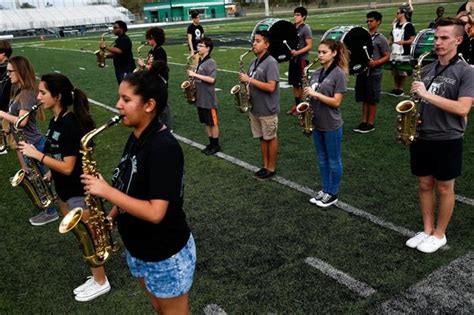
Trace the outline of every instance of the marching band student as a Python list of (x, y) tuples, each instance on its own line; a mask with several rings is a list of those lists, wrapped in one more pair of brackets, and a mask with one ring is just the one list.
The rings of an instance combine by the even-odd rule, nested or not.
[(262, 156), (263, 167), (253, 175), (258, 180), (268, 180), (275, 176), (278, 150), (278, 141), (277, 137), (278, 121), (278, 114), (280, 110), (279, 99), (280, 101), (279, 74), (279, 67), (277, 61), (268, 52), (270, 44), (270, 35), (268, 31), (257, 31), (253, 41), (253, 50), (257, 58), (253, 60), (250, 65), (248, 74), (240, 73), (239, 78), (241, 82), (247, 83), (249, 87), (250, 101), (252, 105), (252, 109), (249, 114), (251, 123), (251, 130), (254, 138), (259, 138)]
[[(167, 54), (165, 50), (162, 46), (165, 41), (165, 34), (163, 29), (159, 27), (152, 27), (146, 30), (145, 37), (149, 45), (152, 47), (148, 54), (147, 62), (146, 66), (143, 59), (138, 59), (138, 63), (141, 68), (145, 66), (148, 71), (152, 67), (153, 63), (160, 61), (164, 63), (159, 65), (159, 67), (163, 66), (167, 67)], [(162, 122), (167, 125), (170, 130), (172, 129), (171, 122), (171, 116), (170, 111), (168, 103), (165, 108), (159, 117)], [(167, 83), (169, 79), (169, 68), (166, 72), (157, 72), (162, 73), (161, 77)]]
[[(419, 189), (419, 202), (423, 220), (423, 231), (408, 240), (405, 245), (425, 253), (432, 253), (436, 251), (447, 243), (446, 230), (454, 210), (455, 202), (455, 178), (461, 174), (463, 150), (463, 136), (466, 129), (466, 119), (470, 111), (474, 98), (474, 69), (457, 56), (457, 48), (462, 42), (464, 30), (462, 21), (458, 19), (446, 18), (438, 21), (435, 27), (435, 49), (438, 60), (424, 67), (421, 74), (421, 81), (413, 81), (411, 92), (421, 98), (419, 109), (422, 119), (422, 123), (418, 129), (419, 135), (416, 141), (410, 145), (410, 161), (412, 174), (417, 176)], [(438, 211), (437, 222), (435, 222), (435, 213), (436, 203), (438, 203)]]
[[(409, 12), (406, 7), (400, 7), (396, 13), (396, 20), (393, 26), (393, 28), (390, 34), (389, 44), (391, 45), (391, 61), (396, 62), (405, 62), (405, 60), (410, 54), (410, 44), (414, 41), (416, 33), (413, 25), (407, 18)], [(392, 89), (390, 93), (395, 96), (404, 96), (404, 86), (407, 76), (409, 75), (407, 71), (400, 71), (395, 66), (392, 70), (392, 75), (394, 78), (394, 89)]]
[(204, 36), (204, 30), (200, 22), (200, 13), (196, 10), (190, 12), (192, 23), (188, 26), (187, 31), (187, 41), (188, 47), (190, 54), (193, 58), (193, 61), (197, 64), (199, 58), (197, 54), (197, 44), (200, 39)]
[[(94, 128), (94, 123), (90, 115), (88, 100), (84, 92), (75, 88), (67, 77), (58, 73), (51, 73), (42, 76), (39, 85), (38, 101), (46, 109), (51, 110), (53, 116), (50, 121), (48, 130), (46, 134), (46, 144), (42, 152), (23, 142), (19, 142), (19, 147), (23, 154), (39, 161), (50, 169), (50, 176), (54, 181), (56, 193), (58, 194), (61, 212), (65, 215), (71, 210), (77, 207), (85, 209), (84, 216), (87, 220), (89, 213), (85, 206), (84, 187), (79, 176), (83, 173), (80, 150), (80, 141), (83, 135)], [(89, 301), (110, 291), (110, 285), (105, 274), (104, 266), (91, 268), (92, 276), (85, 283), (73, 290), (77, 301)], [(72, 111), (67, 107), (72, 106)]]
[(218, 105), (215, 88), (215, 84), (217, 75), (217, 66), (211, 55), (214, 46), (212, 40), (204, 36), (199, 42), (198, 40), (197, 49), (200, 59), (196, 71), (188, 70), (188, 77), (195, 77), (196, 91), (196, 105), (200, 122), (206, 125), (206, 130), (210, 143), (202, 152), (207, 155), (212, 155), (220, 151), (219, 138), (219, 129), (217, 113), (217, 107)]
[(107, 184), (103, 179), (88, 175), (82, 175), (87, 193), (109, 200), (114, 206), (109, 216), (109, 220), (117, 219), (119, 232), (125, 246), (128, 265), (133, 276), (137, 278), (139, 283), (147, 294), (154, 309), (163, 314), (187, 314), (189, 310), (189, 293), (192, 283), (196, 260), (194, 239), (187, 224), (183, 208), (184, 172), (184, 157), (180, 146), (167, 127), (156, 119), (167, 103), (167, 88), (161, 80), (155, 80), (153, 71), (140, 71), (126, 77), (119, 86), (119, 99), (116, 106), (123, 118), (123, 125), (133, 128), (119, 164), (113, 174), (113, 187)]
[(382, 14), (376, 11), (372, 11), (366, 14), (367, 19), (368, 31), (371, 36), (374, 49), (371, 58), (368, 63), (369, 67), (366, 71), (356, 76), (355, 92), (356, 102), (362, 102), (362, 116), (361, 123), (353, 131), (361, 133), (367, 133), (375, 130), (374, 124), (376, 115), (377, 105), (380, 99), (383, 72), (382, 71), (382, 65), (389, 61), (390, 55), (390, 49), (387, 40), (384, 35), (377, 31), (382, 21)]
[[(0, 111), (0, 119), (3, 119), (10, 124), (10, 133), (14, 132), (14, 125), (18, 118), (31, 111), (32, 107), (36, 104), (37, 85), (34, 70), (30, 61), (26, 58), (22, 56), (15, 56), (8, 59), (7, 70), (12, 86), (9, 108), (9, 112)], [(36, 111), (32, 113), (22, 122), (20, 126), (23, 130), (27, 142), (35, 147), (40, 151), (44, 149), (45, 140), (40, 130), (36, 124), (37, 118), (44, 120), (45, 118), (43, 108), (39, 107)], [(28, 220), (35, 226), (43, 225), (54, 221), (59, 218), (57, 211), (55, 207), (51, 207)], [(11, 148), (16, 149), (17, 157), (21, 166), (26, 171), (28, 171), (23, 155), (17, 148), (15, 143), (10, 143)], [(40, 170), (44, 173), (44, 168)]]
[[(0, 111), (8, 112), (8, 107), (10, 99), (11, 83), (10, 79), (8, 75), (7, 70), (8, 59), (12, 55), (12, 50), (11, 46), (9, 42), (5, 40), (0, 40)], [(0, 133), (5, 131), (9, 128), (9, 122), (0, 118), (1, 129)], [(6, 154), (7, 150), (2, 151), (0, 154)], [(7, 146), (7, 142), (3, 145)]]
[(294, 18), (298, 36), (298, 40), (297, 49), (291, 50), (292, 59), (289, 62), (289, 66), (288, 83), (293, 86), (293, 94), (295, 103), (286, 114), (296, 114), (296, 106), (301, 102), (302, 92), (302, 81), (303, 71), (309, 62), (309, 53), (312, 48), (312, 35), (311, 28), (305, 22), (307, 15), (307, 10), (303, 7), (298, 7), (294, 9)]
[(473, 39), (474, 31), (474, 18), (470, 13), (466, 11), (462, 11), (455, 17), (460, 19), (464, 24), (464, 28), (465, 32), (464, 34), (462, 43), (457, 47), (457, 52), (462, 54), (463, 57), (469, 64), (474, 65), (474, 37)]
[(317, 153), (319, 165), (322, 188), (310, 202), (324, 208), (330, 206), (338, 201), (338, 194), (343, 170), (342, 165), (341, 152), (342, 130), (343, 121), (340, 110), (343, 96), (347, 89), (348, 57), (348, 53), (344, 44), (335, 41), (331, 39), (326, 39), (319, 44), (318, 49), (319, 62), (322, 64), (322, 68), (314, 72), (310, 81), (310, 87), (305, 88), (306, 93), (311, 97), (311, 104), (313, 112), (313, 140)]
[(100, 42), (100, 48), (104, 49), (108, 52), (106, 56), (108, 58), (113, 58), (113, 60), (115, 71), (116, 79), (119, 85), (121, 81), (127, 74), (132, 73), (135, 68), (135, 62), (133, 58), (132, 47), (132, 43), (130, 39), (126, 34), (128, 29), (126, 23), (120, 20), (113, 22), (113, 32), (117, 37), (114, 43), (114, 46), (112, 47), (107, 46), (105, 42)]

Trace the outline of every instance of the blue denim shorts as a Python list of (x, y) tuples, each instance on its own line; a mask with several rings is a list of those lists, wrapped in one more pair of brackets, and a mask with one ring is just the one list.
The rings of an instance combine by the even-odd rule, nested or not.
[(132, 257), (127, 250), (127, 262), (132, 276), (138, 278), (144, 278), (144, 282), (148, 291), (158, 298), (170, 298), (182, 295), (188, 292), (192, 286), (193, 278), (196, 262), (196, 252), (194, 239), (191, 233), (190, 237), (186, 245), (177, 253), (171, 257), (165, 260), (157, 262), (148, 262)]

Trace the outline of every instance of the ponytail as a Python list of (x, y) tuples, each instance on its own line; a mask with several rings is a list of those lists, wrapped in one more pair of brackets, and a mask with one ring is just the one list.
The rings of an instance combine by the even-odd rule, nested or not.
[(82, 133), (84, 134), (95, 128), (95, 124), (90, 114), (89, 109), (89, 104), (87, 96), (82, 90), (75, 88), (72, 90), (73, 106), (73, 111), (78, 121), (81, 128)]
[(344, 43), (330, 39), (326, 39), (322, 41), (319, 43), (327, 46), (332, 52), (336, 51), (336, 55), (333, 62), (339, 67), (347, 74), (349, 73), (349, 54), (347, 49)]
[(73, 105), (73, 112), (78, 122), (81, 129), (81, 134), (84, 134), (95, 128), (95, 124), (89, 112), (89, 104), (87, 96), (82, 90), (75, 88), (67, 77), (59, 73), (49, 73), (41, 77), (41, 81), (43, 81), (47, 89), (54, 98), (60, 95), (61, 114), (66, 112), (68, 106)]

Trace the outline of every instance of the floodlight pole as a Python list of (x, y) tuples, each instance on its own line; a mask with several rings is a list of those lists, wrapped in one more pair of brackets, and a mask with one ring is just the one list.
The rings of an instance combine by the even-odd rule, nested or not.
[(269, 7), (269, 0), (264, 0), (265, 10), (265, 15), (266, 17), (270, 16)]

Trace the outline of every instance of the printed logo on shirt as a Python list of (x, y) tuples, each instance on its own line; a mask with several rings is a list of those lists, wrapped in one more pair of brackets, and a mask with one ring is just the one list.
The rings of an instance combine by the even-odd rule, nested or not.
[(52, 135), (52, 139), (56, 140), (57, 141), (58, 141), (61, 134), (60, 132), (56, 131), (54, 131)]
[(200, 30), (198, 29), (196, 29), (195, 32), (196, 40), (200, 40), (201, 39), (201, 35), (202, 35)]

